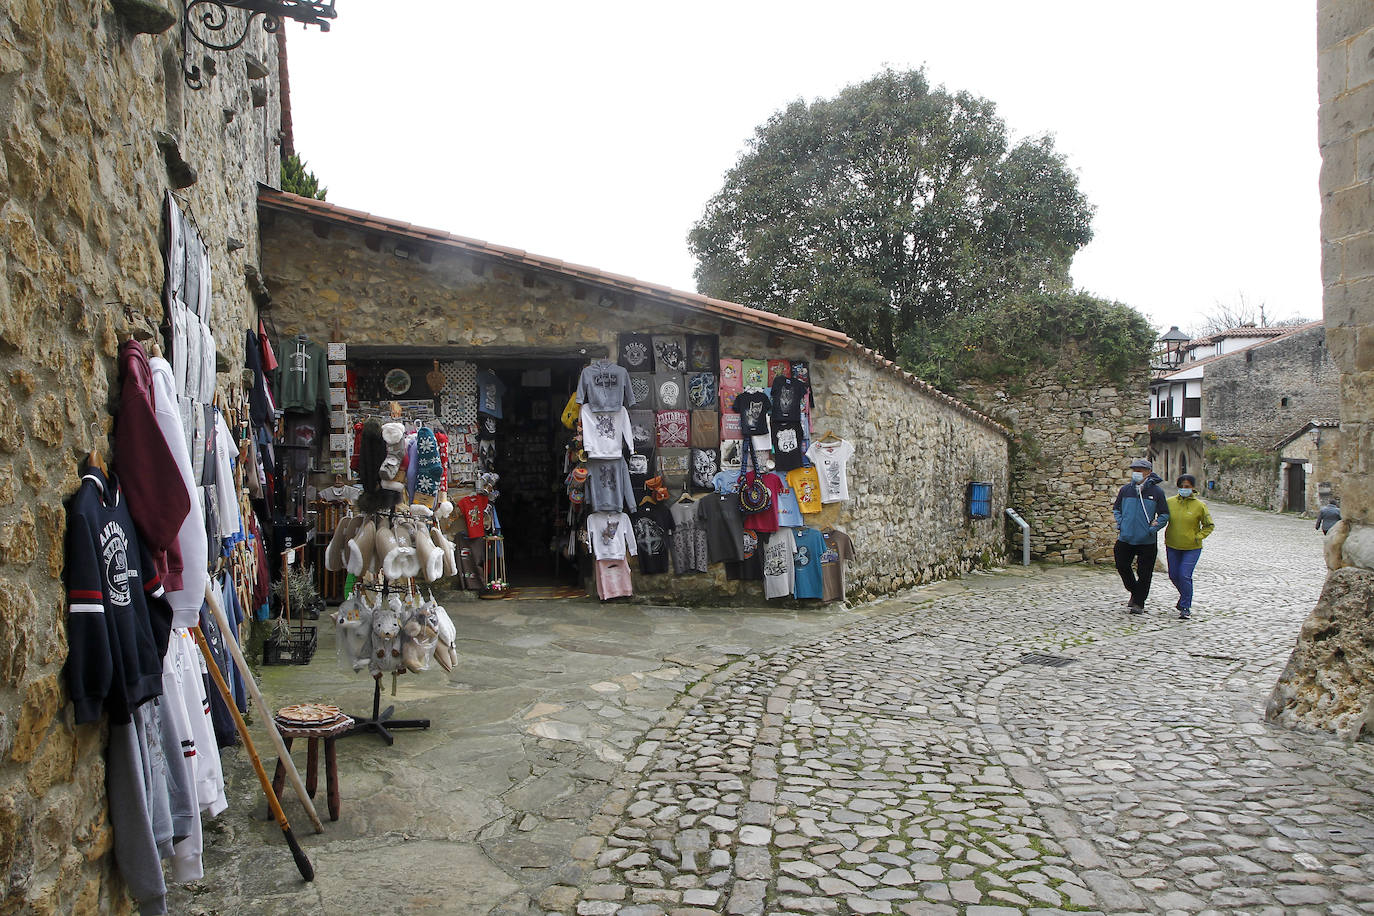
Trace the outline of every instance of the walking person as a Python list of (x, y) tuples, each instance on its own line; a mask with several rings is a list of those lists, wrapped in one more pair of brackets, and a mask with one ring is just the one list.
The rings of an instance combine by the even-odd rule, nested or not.
[(1185, 474), (1177, 478), (1178, 495), (1167, 499), (1169, 523), (1165, 534), (1166, 555), (1170, 579), (1180, 595), (1176, 607), (1179, 612), (1179, 619), (1186, 620), (1190, 618), (1194, 592), (1193, 574), (1202, 550), (1203, 540), (1212, 533), (1215, 527), (1206, 504), (1196, 496), (1196, 480), (1193, 475)]
[(1341, 520), (1341, 516), (1338, 499), (1333, 496), (1328, 499), (1328, 503), (1320, 509), (1317, 516), (1315, 528), (1320, 530), (1324, 537), (1335, 524)]
[(1148, 459), (1139, 458), (1130, 463), (1131, 482), (1120, 488), (1113, 504), (1113, 513), (1118, 531), (1118, 538), (1114, 547), (1115, 565), (1130, 596), (1127, 606), (1131, 614), (1143, 614), (1149, 592), (1158, 551), (1157, 534), (1169, 524), (1169, 510), (1165, 493), (1159, 486), (1161, 478), (1153, 473), (1153, 465)]

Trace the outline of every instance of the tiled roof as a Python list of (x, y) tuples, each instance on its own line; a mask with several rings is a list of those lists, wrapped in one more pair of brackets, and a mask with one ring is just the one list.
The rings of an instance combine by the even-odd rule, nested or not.
[(1293, 433), (1275, 443), (1274, 449), (1280, 449), (1297, 439), (1309, 430), (1317, 428), (1339, 428), (1341, 422), (1336, 418), (1313, 418)]
[(548, 273), (703, 313), (724, 320), (755, 326), (833, 348), (847, 350), (893, 374), (915, 388), (1008, 437), (1013, 434), (1007, 427), (929, 384), (874, 351), (855, 342), (842, 332), (734, 303), (676, 289), (601, 270), (400, 221), (285, 192), (259, 184), (258, 206), (369, 232), (425, 242), (512, 265)]
[[(1223, 354), (1218, 354), (1186, 362), (1178, 369), (1162, 377), (1162, 379), (1170, 379), (1186, 371), (1270, 344), (1283, 337), (1323, 325), (1323, 320), (1319, 319), (1299, 325), (1250, 329), (1265, 332), (1269, 339), (1257, 341)], [(1211, 340), (1214, 338), (1205, 338), (1202, 340)]]

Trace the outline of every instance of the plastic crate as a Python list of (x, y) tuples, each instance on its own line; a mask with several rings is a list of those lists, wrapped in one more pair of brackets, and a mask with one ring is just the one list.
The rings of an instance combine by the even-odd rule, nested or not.
[(263, 665), (304, 665), (310, 662), (316, 650), (318, 642), (318, 632), (316, 626), (303, 626), (289, 627), (284, 631), (278, 629), (263, 642)]

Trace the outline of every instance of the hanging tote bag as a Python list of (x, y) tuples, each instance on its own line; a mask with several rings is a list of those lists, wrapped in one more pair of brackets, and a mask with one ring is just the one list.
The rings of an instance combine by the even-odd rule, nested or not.
[[(771, 491), (763, 482), (758, 471), (758, 464), (751, 440), (745, 462), (746, 473), (741, 476), (738, 494), (741, 510), (746, 514), (755, 514), (768, 510), (772, 503)], [(752, 470), (747, 469), (751, 459), (754, 466)]]

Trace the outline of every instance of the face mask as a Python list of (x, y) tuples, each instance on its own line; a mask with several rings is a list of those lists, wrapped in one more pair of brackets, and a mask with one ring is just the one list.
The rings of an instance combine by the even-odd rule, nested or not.
[(1140, 472), (1131, 472), (1131, 478), (1132, 482), (1136, 484), (1140, 484), (1144, 479), (1144, 475)]
[(1187, 498), (1193, 496), (1193, 490), (1190, 488), (1178, 488), (1178, 495), (1183, 498)]

